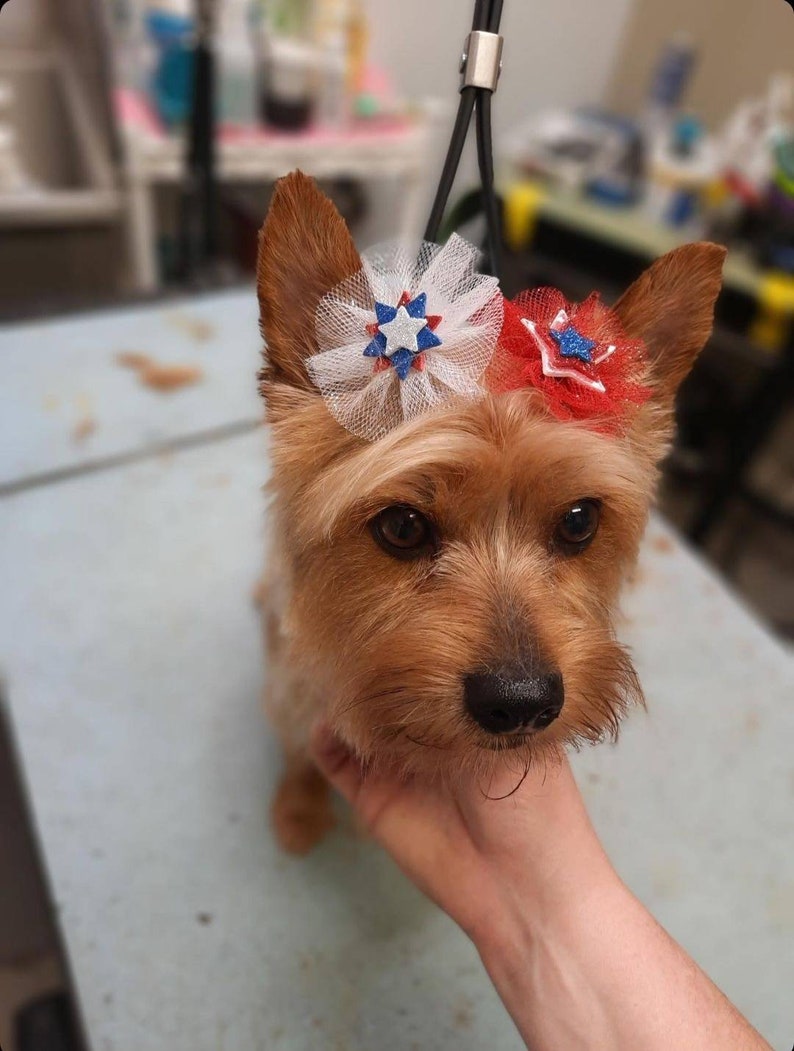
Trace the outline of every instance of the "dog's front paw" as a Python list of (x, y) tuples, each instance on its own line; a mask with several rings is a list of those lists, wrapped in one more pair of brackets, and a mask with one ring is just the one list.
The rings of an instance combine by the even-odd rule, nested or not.
[(278, 843), (286, 852), (297, 855), (306, 855), (335, 824), (331, 803), (330, 786), (313, 764), (305, 760), (289, 764), (276, 792), (271, 809), (271, 817), (274, 833)]

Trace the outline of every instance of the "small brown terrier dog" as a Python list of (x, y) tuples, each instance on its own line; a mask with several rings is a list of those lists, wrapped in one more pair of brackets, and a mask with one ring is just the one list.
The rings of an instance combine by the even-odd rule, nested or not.
[(614, 308), (627, 334), (645, 340), (651, 397), (639, 410), (628, 434), (615, 438), (551, 417), (537, 391), (523, 390), (439, 408), (368, 443), (337, 424), (307, 374), (304, 361), (315, 352), (314, 315), (320, 297), (361, 268), (359, 256), (342, 218), (310, 179), (296, 172), (278, 183), (259, 241), (258, 294), (267, 349), (261, 385), (271, 427), (273, 524), (265, 604), (269, 683), (267, 705), (286, 751), (286, 771), (273, 805), (274, 826), (280, 843), (290, 852), (308, 851), (332, 823), (329, 789), (307, 755), (309, 725), (320, 713), (367, 764), (388, 761), (409, 774), (452, 776), (464, 770), (481, 777), (484, 787), (497, 764), (512, 764), (518, 780), (535, 758), (558, 755), (562, 747), (614, 736), (625, 710), (643, 697), (629, 654), (615, 639), (612, 618), (621, 585), (635, 563), (658, 471), (672, 434), (674, 395), (710, 334), (725, 249), (706, 243), (685, 245), (658, 260), (630, 287)]

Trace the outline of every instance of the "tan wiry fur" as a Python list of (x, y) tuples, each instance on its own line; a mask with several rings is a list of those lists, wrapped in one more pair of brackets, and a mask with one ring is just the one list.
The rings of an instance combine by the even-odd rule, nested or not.
[[(724, 251), (712, 245), (690, 245), (657, 262), (624, 296), (617, 308), (628, 331), (647, 340), (654, 393), (628, 434), (618, 439), (551, 419), (537, 393), (529, 391), (452, 404), (396, 429), (376, 443), (368, 443), (341, 429), (306, 379), (303, 359), (315, 350), (310, 321), (320, 295), (356, 268), (358, 258), (342, 221), (309, 179), (297, 173), (280, 182), (260, 243), (259, 292), (269, 363), (261, 379), (272, 432), (272, 544), (264, 619), (269, 658), (268, 710), (285, 746), (288, 770), (273, 812), (278, 838), (292, 851), (308, 849), (330, 824), (329, 802), (305, 753), (309, 726), (320, 713), (367, 763), (385, 761), (422, 776), (450, 776), (467, 769), (486, 780), (496, 764), (510, 764), (519, 779), (531, 760), (557, 755), (561, 747), (615, 735), (623, 712), (642, 695), (630, 657), (615, 638), (612, 618), (622, 582), (635, 562), (656, 479), (657, 465), (670, 439), (673, 395), (709, 333)], [(537, 660), (561, 670), (566, 695), (560, 718), (513, 749), (476, 726), (461, 703), (463, 675), (512, 667)], [(375, 543), (366, 524), (391, 504), (411, 504), (433, 520), (443, 541), (435, 557), (407, 563), (390, 558)], [(556, 523), (569, 507), (587, 497), (602, 501), (601, 525), (591, 546), (575, 557), (562, 556), (552, 543)], [(294, 317), (286, 307), (285, 299), (302, 306)]]

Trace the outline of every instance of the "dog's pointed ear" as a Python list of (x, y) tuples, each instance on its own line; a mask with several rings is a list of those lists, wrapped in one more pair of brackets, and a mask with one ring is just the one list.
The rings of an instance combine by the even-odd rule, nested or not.
[(345, 223), (333, 204), (319, 189), (314, 180), (298, 170), (277, 181), (267, 216), (260, 232), (257, 269), (257, 291), (260, 309), (260, 325), (266, 344), (266, 366), (262, 377), (264, 381), (279, 380), (301, 388), (311, 388), (304, 364), (306, 358), (317, 351), (315, 336), (315, 314), (318, 302), (325, 293), (360, 269), (361, 261)]
[(649, 360), (648, 384), (652, 389), (652, 403), (671, 410), (677, 389), (688, 374), (712, 331), (715, 302), (721, 287), (723, 263), (727, 249), (715, 244), (700, 242), (684, 245), (659, 258), (626, 291), (614, 308), (627, 334), (645, 342)]

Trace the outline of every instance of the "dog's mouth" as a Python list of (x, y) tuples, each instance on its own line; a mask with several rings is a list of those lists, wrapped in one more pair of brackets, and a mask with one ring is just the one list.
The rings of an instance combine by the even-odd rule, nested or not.
[[(542, 731), (531, 731), (498, 735), (481, 739), (475, 742), (475, 748), (496, 753), (503, 752), (511, 752), (525, 746), (543, 736)], [(444, 743), (408, 733), (403, 727), (389, 735), (393, 742), (397, 737), (401, 737), (411, 745), (426, 748), (442, 749), (449, 746), (451, 742)]]
[(527, 732), (527, 733), (504, 735), (480, 742), (479, 747), (494, 752), (511, 751), (521, 747), (537, 736), (536, 732)]

